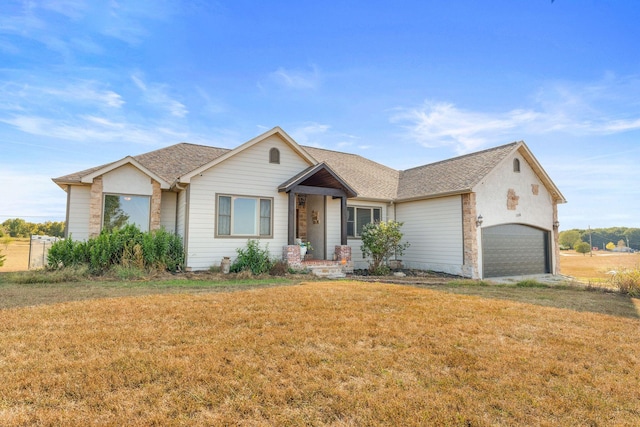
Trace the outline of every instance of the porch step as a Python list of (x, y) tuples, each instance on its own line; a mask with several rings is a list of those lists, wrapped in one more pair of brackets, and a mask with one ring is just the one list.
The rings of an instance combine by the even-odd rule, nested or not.
[(345, 271), (345, 267), (338, 262), (328, 261), (305, 261), (301, 264), (303, 264), (304, 268), (308, 270), (317, 277), (336, 278), (341, 278), (346, 277)]

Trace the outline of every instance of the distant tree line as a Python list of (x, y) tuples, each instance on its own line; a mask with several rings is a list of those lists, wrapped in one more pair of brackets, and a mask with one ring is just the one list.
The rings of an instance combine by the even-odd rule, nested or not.
[(27, 238), (33, 235), (44, 235), (56, 237), (64, 237), (65, 226), (65, 222), (48, 221), (43, 223), (32, 223), (20, 218), (16, 218), (6, 220), (0, 224), (0, 237), (8, 236), (15, 238)]
[(573, 229), (560, 232), (559, 237), (559, 243), (561, 247), (575, 249), (575, 245), (581, 242), (589, 243), (591, 238), (592, 246), (601, 249), (611, 249), (609, 243), (614, 243), (615, 246), (625, 246), (636, 250), (640, 250), (640, 228), (614, 227), (609, 228), (595, 228), (590, 230), (586, 229)]

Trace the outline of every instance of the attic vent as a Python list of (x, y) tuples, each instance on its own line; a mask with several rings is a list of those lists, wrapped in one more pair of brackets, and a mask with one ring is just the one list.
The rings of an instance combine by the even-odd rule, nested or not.
[(520, 162), (517, 158), (513, 160), (513, 171), (519, 173), (520, 171)]
[(279, 164), (280, 162), (280, 153), (278, 149), (276, 148), (271, 148), (269, 152), (269, 161), (270, 163)]

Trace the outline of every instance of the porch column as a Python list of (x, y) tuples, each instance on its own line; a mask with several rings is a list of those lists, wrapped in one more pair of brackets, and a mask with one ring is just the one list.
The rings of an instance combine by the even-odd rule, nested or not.
[(348, 218), (347, 201), (347, 197), (342, 195), (341, 200), (341, 245), (347, 245), (347, 222)]
[(296, 196), (293, 191), (289, 191), (288, 194), (288, 245), (293, 245), (295, 242), (295, 202)]

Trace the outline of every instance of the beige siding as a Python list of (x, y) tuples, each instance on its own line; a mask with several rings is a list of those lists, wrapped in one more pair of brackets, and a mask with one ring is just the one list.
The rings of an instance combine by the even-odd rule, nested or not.
[(153, 191), (150, 177), (131, 165), (124, 165), (103, 175), (103, 193), (125, 194), (138, 195), (146, 195), (151, 196)]
[(177, 200), (176, 230), (176, 233), (180, 236), (185, 240), (186, 224), (186, 216), (187, 196), (188, 190), (183, 190), (178, 193)]
[(74, 240), (87, 240), (89, 237), (89, 216), (90, 196), (91, 186), (81, 186), (73, 185), (68, 188), (70, 192), (69, 197), (68, 215), (69, 215), (67, 227), (69, 232), (66, 234)]
[(326, 224), (327, 259), (332, 260), (335, 252), (335, 246), (340, 245), (341, 241), (341, 224), (340, 220), (341, 216), (341, 200), (330, 197), (326, 197), (326, 216), (329, 220)]
[[(214, 265), (219, 265), (224, 255), (236, 259), (236, 249), (246, 246), (247, 238), (215, 238), (215, 194), (226, 194), (265, 197), (273, 198), (273, 238), (261, 238), (261, 247), (267, 244), (273, 257), (281, 257), (283, 246), (287, 244), (288, 230), (288, 199), (286, 193), (279, 193), (277, 187), (310, 165), (295, 153), (283, 140), (275, 135), (250, 147), (197, 176), (193, 177), (190, 183), (187, 256), (189, 267), (195, 270), (206, 269)], [(280, 164), (269, 163), (269, 150), (274, 147), (280, 149)]]
[(462, 214), (460, 195), (442, 198), (396, 204), (396, 219), (405, 225), (401, 228), (405, 239), (411, 245), (402, 257), (403, 264), (409, 268), (438, 271), (461, 275), (462, 271), (463, 257)]
[(163, 191), (161, 201), (160, 226), (166, 230), (170, 232), (176, 232), (176, 209), (177, 193), (168, 191)]
[[(352, 247), (352, 258), (355, 268), (368, 268), (370, 260), (369, 258), (364, 258), (362, 254), (361, 247), (362, 243), (360, 238), (352, 238), (348, 238), (347, 244)], [(359, 200), (349, 200), (346, 204), (350, 207), (363, 207), (380, 208), (381, 210), (382, 221), (386, 221), (390, 218), (387, 217), (387, 204), (385, 203), (361, 201)]]

